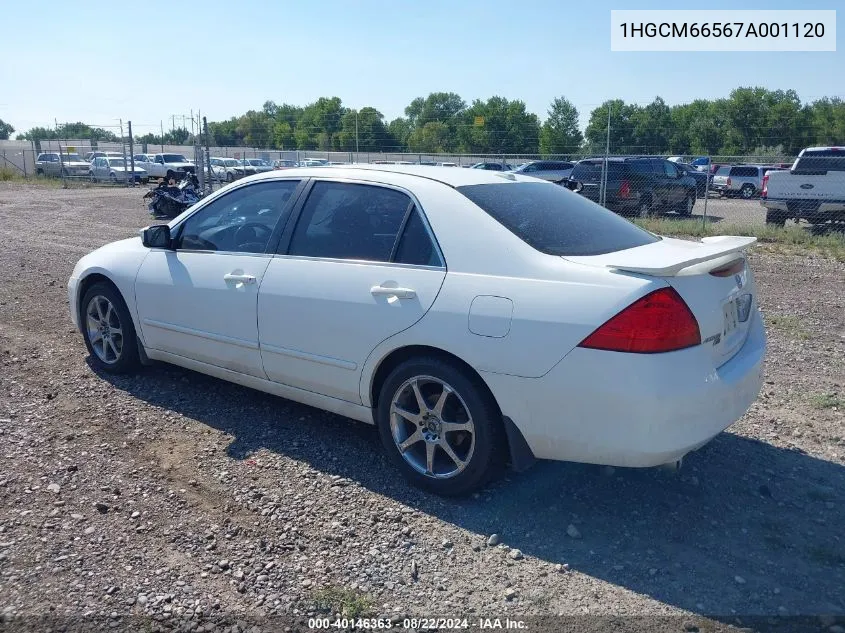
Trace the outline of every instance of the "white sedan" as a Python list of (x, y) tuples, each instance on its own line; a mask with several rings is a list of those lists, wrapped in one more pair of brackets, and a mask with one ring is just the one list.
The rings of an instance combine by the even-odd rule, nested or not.
[(67, 285), (71, 312), (97, 369), (126, 373), (151, 360), (164, 361), (377, 425), (389, 457), (413, 482), (441, 494), (462, 494), (481, 486), (506, 461), (519, 471), (538, 458), (637, 467), (674, 463), (739, 419), (759, 394), (765, 350), (765, 334), (745, 253), (755, 238), (722, 236), (694, 242), (658, 237), (558, 185), (508, 173), (435, 167), (355, 165), (343, 167), (297, 168), (252, 176), (222, 188), (167, 224), (148, 226), (139, 236), (107, 245), (80, 259)]
[(126, 160), (122, 157), (101, 156), (93, 159), (89, 169), (89, 178), (91, 182), (104, 181), (115, 183), (125, 183), (131, 174), (135, 181), (140, 182), (147, 182), (149, 179), (147, 171), (141, 167), (136, 162), (134, 169), (129, 160)]

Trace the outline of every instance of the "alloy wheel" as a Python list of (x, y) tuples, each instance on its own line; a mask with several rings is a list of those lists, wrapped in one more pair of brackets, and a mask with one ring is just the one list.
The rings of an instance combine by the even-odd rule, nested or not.
[(86, 308), (86, 321), (87, 337), (96, 356), (103, 362), (107, 364), (114, 364), (120, 360), (123, 349), (124, 340), (122, 326), (116, 309), (109, 299), (101, 295), (96, 295), (89, 302)]
[(440, 379), (430, 376), (415, 376), (404, 382), (397, 390), (391, 402), (390, 415), (390, 428), (394, 443), (402, 457), (412, 468), (424, 476), (436, 479), (448, 479), (460, 474), (470, 463), (475, 447), (475, 427), (468, 407), (458, 393), (449, 385)]

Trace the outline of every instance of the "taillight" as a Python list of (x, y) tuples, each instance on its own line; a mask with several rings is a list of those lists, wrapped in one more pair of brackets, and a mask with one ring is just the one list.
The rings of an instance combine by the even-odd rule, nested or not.
[(769, 174), (765, 174), (762, 181), (761, 196), (764, 199), (767, 195), (767, 187), (769, 178)]
[(652, 292), (639, 299), (606, 322), (580, 343), (579, 347), (602, 350), (635, 353), (658, 353), (684, 349), (701, 343), (700, 331), (697, 321), (687, 305), (673, 288), (663, 288)]
[(623, 180), (620, 186), (618, 193), (618, 197), (622, 199), (626, 199), (630, 197), (631, 191), (630, 184), (627, 180)]

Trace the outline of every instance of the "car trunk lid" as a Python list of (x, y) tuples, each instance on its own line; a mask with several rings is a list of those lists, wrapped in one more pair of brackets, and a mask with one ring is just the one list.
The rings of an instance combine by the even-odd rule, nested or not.
[(634, 248), (596, 256), (564, 257), (570, 262), (606, 268), (624, 274), (635, 273), (659, 278), (676, 290), (691, 310), (699, 325), (702, 343), (711, 349), (714, 364), (717, 368), (728, 361), (741, 347), (747, 336), (756, 301), (756, 287), (745, 257), (745, 250), (757, 240), (752, 237), (719, 236), (704, 238), (700, 243), (666, 237), (658, 242)]

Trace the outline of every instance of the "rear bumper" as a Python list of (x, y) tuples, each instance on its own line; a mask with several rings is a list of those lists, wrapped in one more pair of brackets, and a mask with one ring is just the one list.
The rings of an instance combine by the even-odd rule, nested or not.
[(741, 417), (756, 398), (761, 387), (766, 341), (761, 315), (755, 310), (746, 340), (734, 357), (719, 368), (714, 368), (711, 350), (707, 344), (671, 353), (650, 355), (618, 353), (576, 348), (544, 377), (531, 379), (487, 373), (482, 374), (496, 397), (504, 415), (512, 419), (536, 457), (540, 458), (629, 467), (648, 467), (671, 462), (700, 447)]
[(840, 215), (845, 213), (845, 201), (836, 201), (828, 202), (805, 200), (790, 200), (763, 198), (761, 201), (762, 206), (769, 210), (775, 210), (787, 213), (794, 217), (801, 218), (816, 218), (820, 216), (831, 215)]

